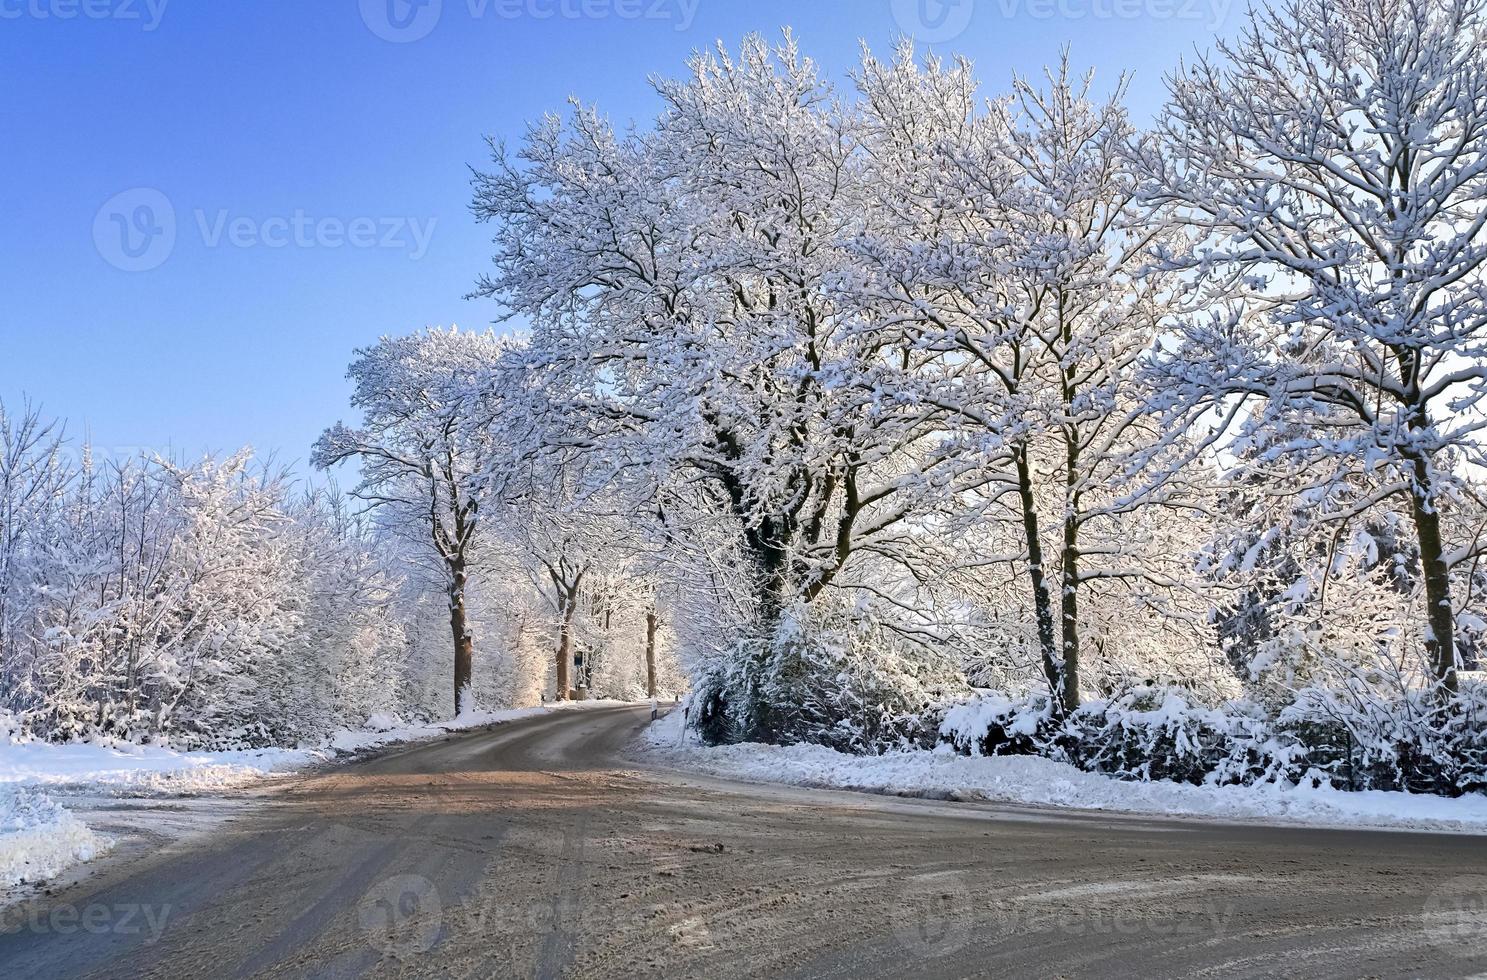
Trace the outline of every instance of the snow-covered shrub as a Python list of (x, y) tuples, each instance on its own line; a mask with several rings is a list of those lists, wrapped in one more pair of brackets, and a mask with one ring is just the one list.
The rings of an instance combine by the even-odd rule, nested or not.
[(772, 635), (742, 639), (725, 654), (699, 668), (687, 708), (703, 738), (714, 743), (753, 741), (783, 744), (810, 742), (854, 753), (873, 753), (898, 748), (933, 745), (946, 702), (964, 689), (952, 670), (925, 651), (911, 647), (882, 628), (865, 623), (828, 627), (812, 624), (804, 611), (786, 616)]
[(1487, 792), (1487, 685), (1479, 682), (1465, 682), (1446, 713), (1439, 735), (1443, 765), (1443, 784), (1447, 791), (1456, 793)]
[(940, 729), (941, 740), (950, 744), (963, 754), (984, 756), (1007, 755), (1050, 755), (1058, 742), (1061, 729), (1054, 701), (1047, 692), (1029, 694), (1018, 698), (1010, 698), (995, 692), (985, 692), (975, 699), (959, 704), (947, 711)]
[(1487, 789), (1487, 693), (1480, 684), (1467, 683), (1442, 705), (1430, 689), (1411, 690), (1385, 698), (1373, 689), (1356, 685), (1325, 689), (1308, 686), (1280, 712), (1276, 724), (1278, 734), (1295, 742), (1301, 748), (1287, 775), (1294, 781), (1324, 779), (1336, 788), (1398, 790), (1455, 795)]
[[(1190, 692), (1170, 686), (1140, 684), (1121, 691), (1114, 698), (1088, 701), (1071, 714), (1060, 719), (1049, 695), (1037, 692), (1014, 700), (992, 692), (948, 710), (940, 731), (941, 739), (961, 752), (974, 755), (1032, 754), (1069, 762), (1088, 770), (1136, 780), (1164, 779), (1200, 784), (1223, 765), (1236, 772), (1249, 768), (1230, 758), (1241, 723), (1223, 712), (1194, 703)], [(1263, 771), (1263, 763), (1258, 760), (1253, 765)]]
[[(255, 464), (247, 452), (187, 463), (147, 456), (96, 462), (85, 449), (77, 462), (62, 455), (62, 443), (33, 440), (0, 453), (0, 618), (0, 707), (14, 736), (56, 741), (99, 740), (220, 749), (296, 744), (363, 721), (374, 710), (404, 708), (403, 670), (409, 641), (396, 601), (403, 584), (399, 570), (361, 522), (332, 491), (299, 492), (283, 472)], [(16, 429), (0, 412), (0, 445), (14, 442)]]
[(1354, 699), (1352, 690), (1312, 686), (1298, 690), (1294, 700), (1280, 711), (1275, 722), (1279, 737), (1296, 742), (1301, 749), (1287, 775), (1292, 782), (1326, 783), (1344, 789), (1401, 789), (1399, 761), (1410, 753), (1403, 746), (1410, 739), (1397, 702), (1366, 703)]
[(1191, 702), (1184, 692), (1172, 688), (1142, 685), (1120, 692), (1114, 699), (1086, 702), (1066, 719), (1064, 733), (1071, 758), (1084, 769), (1136, 780), (1169, 780), (1201, 785), (1229, 751), (1229, 724), (1224, 713)]
[(1084, 769), (1132, 780), (1166, 780), (1211, 785), (1303, 784), (1349, 790), (1398, 790), (1452, 795), (1487, 791), (1487, 687), (1469, 682), (1442, 706), (1427, 688), (1388, 698), (1373, 690), (1310, 687), (1300, 690), (1292, 702), (1272, 712), (1257, 702), (1240, 700), (1213, 709), (1196, 703), (1183, 689), (1153, 685), (1135, 686), (1108, 700), (1089, 701), (1063, 720), (1057, 719), (1045, 694), (1011, 698), (990, 691), (946, 711), (939, 738), (968, 755), (1029, 754), (1070, 762)]
[(1278, 731), (1271, 716), (1261, 704), (1246, 699), (1229, 703), (1222, 708), (1227, 733), (1226, 750), (1206, 777), (1206, 783), (1217, 785), (1246, 785), (1294, 782), (1309, 768), (1306, 760), (1307, 748), (1291, 733)]

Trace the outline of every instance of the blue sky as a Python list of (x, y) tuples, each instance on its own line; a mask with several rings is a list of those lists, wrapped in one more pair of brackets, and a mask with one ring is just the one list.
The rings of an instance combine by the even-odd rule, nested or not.
[(463, 299), (489, 258), (488, 232), (469, 217), (469, 167), (484, 164), (486, 134), (516, 139), (527, 121), (575, 96), (598, 103), (616, 122), (647, 119), (656, 109), (647, 74), (676, 74), (694, 48), (793, 25), (806, 52), (838, 78), (855, 62), (859, 37), (881, 51), (902, 31), (943, 39), (934, 48), (972, 56), (988, 92), (1056, 58), (1063, 43), (1107, 81), (1133, 69), (1132, 108), (1147, 117), (1161, 101), (1161, 75), (1183, 55), (1237, 26), (1239, 8), (1226, 0), (801, 0), (386, 0), (0, 0), (0, 298), (0, 399), (13, 406), (26, 394), (109, 454), (143, 449), (193, 454), (251, 445), (286, 462), (302, 460), (322, 427), (348, 415), (344, 369), (355, 347), (431, 324), (479, 327), (499, 315), (492, 303)]

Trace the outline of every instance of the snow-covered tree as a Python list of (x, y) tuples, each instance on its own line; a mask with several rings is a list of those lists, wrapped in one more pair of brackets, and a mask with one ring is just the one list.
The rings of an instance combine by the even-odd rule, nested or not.
[(936, 408), (877, 399), (862, 378), (912, 353), (850, 328), (858, 309), (840, 302), (833, 286), (848, 258), (841, 242), (863, 219), (866, 201), (855, 136), (817, 70), (788, 36), (776, 47), (751, 36), (735, 58), (723, 50), (694, 57), (688, 78), (656, 82), (665, 110), (650, 130), (621, 136), (592, 108), (576, 105), (567, 121), (552, 115), (533, 128), (515, 155), (497, 145), (494, 170), (477, 178), (475, 210), (497, 228), (495, 266), (478, 290), (533, 322), (532, 346), (554, 394), (549, 421), (617, 466), (644, 467), (655, 485), (689, 484), (732, 523), (748, 579), (752, 620), (768, 625), (794, 600), (811, 601), (839, 580), (855, 552), (900, 552), (907, 544), (894, 533), (913, 509), (906, 502), (940, 461), (934, 452)]
[(0, 699), (4, 699), (13, 659), (29, 644), (28, 634), (34, 625), (29, 618), (35, 611), (38, 588), (43, 586), (47, 562), (56, 547), (57, 524), (72, 475), (63, 453), (63, 436), (55, 423), (46, 421), (36, 409), (26, 404), (19, 413), (9, 413), (0, 403)]
[(471, 394), (498, 369), (511, 344), (491, 333), (464, 332), (452, 328), (381, 340), (377, 345), (360, 351), (347, 374), (355, 386), (351, 404), (363, 414), (360, 427), (338, 424), (325, 431), (312, 454), (313, 465), (325, 468), (353, 459), (361, 466), (361, 480), (352, 493), (375, 508), (385, 527), (394, 532), (415, 536), (429, 547), (446, 596), (454, 651), (453, 684), (456, 715), (466, 706), (466, 693), (471, 683), (475, 641), (468, 614), (466, 596), (472, 555), (481, 527), (481, 506), (490, 498), (491, 459), (508, 448), (501, 438), (508, 434), (487, 425), (471, 425)]
[[(863, 293), (890, 312), (889, 328), (907, 335), (910, 349), (936, 353), (936, 359), (907, 362), (898, 381), (904, 396), (947, 408), (946, 429), (982, 477), (959, 503), (984, 523), (1006, 521), (1020, 529), (1020, 541), (1003, 532), (991, 552), (1018, 563), (1026, 580), (1044, 674), (1066, 712), (1079, 706), (1081, 665), (1089, 650), (1114, 651), (1121, 639), (1090, 626), (1119, 629), (1179, 612), (1191, 577), (1181, 534), (1203, 508), (1188, 471), (1206, 446), (1201, 430), (1159, 419), (1142, 372), (1166, 320), (1186, 307), (1188, 289), (1179, 275), (1149, 270), (1151, 252), (1177, 235), (1136, 200), (1142, 158), (1158, 152), (1149, 138), (1135, 131), (1121, 103), (1121, 84), (1106, 102), (1093, 101), (1090, 76), (1076, 77), (1065, 60), (1040, 87), (1019, 78), (1011, 96), (980, 105), (968, 61), (916, 60), (906, 43), (890, 63), (866, 57), (858, 77), (880, 218), (860, 242)], [(1124, 613), (1090, 619), (1095, 606), (1113, 604)]]
[(97, 462), (85, 447), (76, 463), (33, 413), (18, 428), (0, 475), (0, 488), (9, 484), (7, 514), (26, 517), (7, 538), (9, 559), (0, 569), (6, 628), (0, 636), (0, 703), (32, 734), (60, 740), (98, 735), (131, 740), (170, 739), (193, 745), (289, 744), (394, 708), (403, 632), (389, 602), (398, 581), (336, 497), (323, 493), (297, 499), (282, 471), (254, 464), (247, 453), (187, 463), (146, 456)]
[(1151, 199), (1207, 235), (1199, 249), (1170, 255), (1170, 268), (1188, 270), (1211, 289), (1215, 313), (1186, 323), (1181, 351), (1169, 361), (1173, 383), (1195, 397), (1260, 402), (1237, 434), (1237, 453), (1264, 429), (1288, 434), (1250, 457), (1250, 466), (1270, 492), (1297, 500), (1294, 517), (1362, 529), (1363, 523), (1402, 500), (1410, 514), (1423, 597), (1417, 636), (1433, 679), (1444, 692), (1455, 691), (1460, 639), (1453, 588), (1479, 549), (1478, 541), (1445, 536), (1466, 467), (1480, 464), (1481, 400), (1487, 389), (1487, 298), (1481, 271), (1487, 255), (1487, 40), (1480, 0), (1281, 0), (1255, 9), (1239, 36), (1170, 76), (1171, 99), (1159, 125), (1169, 154), (1153, 158)]

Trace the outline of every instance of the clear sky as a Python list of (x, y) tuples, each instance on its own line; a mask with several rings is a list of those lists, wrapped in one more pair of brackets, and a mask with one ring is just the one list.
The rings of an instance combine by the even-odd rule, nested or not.
[(0, 0), (0, 398), (12, 406), (26, 394), (105, 451), (228, 451), (246, 445), (298, 462), (323, 426), (348, 415), (344, 369), (355, 347), (430, 324), (484, 326), (499, 313), (490, 302), (463, 299), (489, 258), (488, 232), (469, 216), (469, 168), (486, 162), (485, 135), (518, 138), (527, 121), (575, 96), (598, 103), (616, 123), (649, 119), (656, 107), (646, 76), (679, 73), (689, 52), (714, 42), (793, 25), (805, 51), (838, 78), (856, 60), (859, 38), (882, 51), (903, 31), (974, 58), (987, 91), (1002, 87), (1013, 71), (1036, 72), (1068, 42), (1077, 64), (1093, 65), (1108, 83), (1124, 68), (1134, 71), (1131, 100), (1138, 117), (1148, 116), (1161, 101), (1162, 75), (1185, 54), (1236, 28), (1241, 8), (1230, 0), (368, 0)]

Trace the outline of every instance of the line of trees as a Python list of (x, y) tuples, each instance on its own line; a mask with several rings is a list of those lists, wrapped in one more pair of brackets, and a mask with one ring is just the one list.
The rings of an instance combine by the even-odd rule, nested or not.
[(1137, 677), (1162, 677), (1221, 697), (1262, 688), (1275, 698), (1318, 676), (1453, 697), (1479, 643), (1482, 504), (1478, 491), (1484, 378), (1487, 143), (1482, 5), (1474, 0), (1287, 0), (1259, 8), (1238, 36), (1169, 76), (1170, 101), (1150, 128), (1131, 121), (1119, 80), (1103, 95), (1068, 62), (984, 99), (968, 61), (918, 56), (907, 42), (886, 61), (865, 53), (847, 92), (830, 85), (790, 36), (695, 55), (684, 77), (654, 83), (661, 109), (652, 125), (620, 132), (592, 105), (545, 117), (475, 177), (475, 213), (494, 227), (495, 261), (475, 290), (531, 326), (519, 362), (524, 416), (541, 430), (528, 452), (587, 464), (631, 534), (665, 557), (694, 622), (680, 622), (702, 713), (717, 737), (793, 737), (771, 698), (809, 689), (827, 719), (887, 696), (907, 715), (971, 682), (1045, 686), (1062, 714)]
[(26, 732), (60, 740), (106, 735), (134, 741), (167, 736), (192, 745), (287, 744), (306, 734), (360, 722), (385, 704), (379, 692), (397, 689), (405, 625), (394, 613), (399, 583), (371, 548), (357, 520), (334, 494), (297, 492), (273, 466), (255, 466), (246, 454), (189, 464), (158, 458), (94, 460), (86, 449), (80, 455), (34, 410), (9, 416), (0, 408), (0, 708), (12, 713)]
[[(1486, 628), (1480, 432), (1487, 381), (1487, 61), (1482, 0), (1281, 0), (1259, 7), (1236, 37), (1170, 75), (1168, 103), (1149, 127), (1130, 119), (1120, 78), (1101, 89), (1068, 60), (987, 98), (967, 61), (918, 55), (907, 41), (884, 60), (866, 51), (845, 88), (830, 84), (789, 35), (696, 54), (681, 78), (656, 80), (657, 118), (622, 132), (586, 103), (543, 118), (474, 177), (474, 214), (493, 229), (494, 263), (475, 288), (522, 331), (428, 330), (359, 350), (350, 370), (358, 421), (326, 430), (312, 462), (359, 467), (353, 491), (300, 496), (241, 457), (189, 467), (154, 459), (112, 469), (57, 464), (57, 445), (33, 416), (6, 422), (0, 509), (0, 697), (50, 731), (225, 730), (212, 713), (244, 694), (274, 703), (233, 717), (372, 711), (379, 702), (341, 692), (381, 689), (402, 707), (519, 702), (586, 689), (624, 694), (677, 689), (685, 665), (697, 718), (709, 738), (813, 739), (858, 750), (933, 739), (943, 710), (978, 687), (1036, 693), (1056, 723), (1138, 684), (1180, 685), (1196, 700), (1381, 705), (1428, 703), (1450, 725)], [(325, 690), (284, 690), (319, 671)]]
[[(0, 406), (0, 722), (25, 734), (58, 741), (102, 738), (212, 748), (294, 745), (349, 728), (450, 715), (450, 673), (463, 670), (459, 708), (525, 706), (551, 696), (554, 641), (560, 630), (584, 660), (583, 683), (601, 696), (635, 697), (657, 687), (669, 693), (679, 685), (670, 637), (649, 632), (646, 616), (658, 594), (637, 595), (632, 558), (596, 569), (562, 610), (537, 575), (543, 566), (513, 527), (413, 537), (405, 510), (394, 520), (375, 520), (355, 497), (330, 486), (305, 488), (272, 462), (255, 461), (249, 452), (188, 462), (144, 453), (113, 459), (65, 439), (61, 426), (28, 407), (13, 413)], [(442, 503), (447, 469), (421, 477)], [(471, 676), (474, 637), (482, 638), (482, 671)], [(436, 345), (485, 343), (440, 333)], [(585, 558), (594, 565), (619, 552), (612, 548)], [(450, 649), (451, 616), (461, 646)]]

